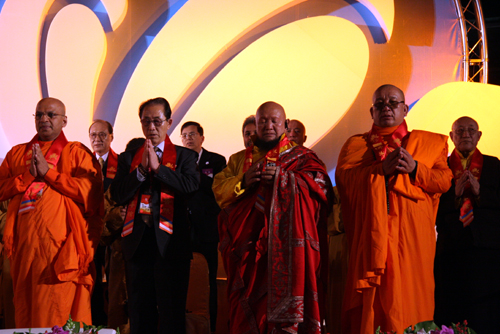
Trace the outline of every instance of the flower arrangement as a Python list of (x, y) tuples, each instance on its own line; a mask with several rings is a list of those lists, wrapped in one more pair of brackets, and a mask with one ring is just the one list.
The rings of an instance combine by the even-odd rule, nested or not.
[[(87, 334), (97, 334), (100, 329), (104, 328), (104, 326), (99, 326), (97, 327), (92, 325), (88, 325), (82, 322), (83, 332), (80, 332), (80, 322), (73, 321), (70, 315), (66, 323), (63, 327), (55, 326), (52, 327), (51, 332), (45, 331), (45, 333), (32, 333), (30, 329), (29, 332), (14, 332), (14, 334), (74, 334), (78, 333)], [(116, 331), (119, 334), (120, 334), (118, 327)]]
[[(432, 321), (427, 321), (416, 324), (413, 329), (411, 326), (404, 330), (404, 334), (476, 334), (476, 332), (470, 328), (467, 327), (467, 319), (461, 324), (453, 324), (449, 327), (443, 325), (441, 329)], [(394, 334), (397, 332), (385, 332), (381, 331), (379, 326), (374, 334)]]

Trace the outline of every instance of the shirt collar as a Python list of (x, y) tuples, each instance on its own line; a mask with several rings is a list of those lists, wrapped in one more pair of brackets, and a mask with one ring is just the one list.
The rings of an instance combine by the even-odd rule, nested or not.
[(101, 157), (96, 151), (95, 155), (97, 159), (101, 158), (105, 161), (107, 160), (109, 153), (109, 151), (107, 152), (103, 155)]

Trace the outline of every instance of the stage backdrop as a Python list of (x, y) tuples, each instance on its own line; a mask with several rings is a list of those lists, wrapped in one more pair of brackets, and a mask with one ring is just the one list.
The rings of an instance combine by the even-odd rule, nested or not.
[[(138, 105), (146, 99), (162, 96), (170, 100), (174, 113), (170, 135), (174, 143), (180, 144), (180, 125), (188, 120), (199, 121), (205, 129), (205, 148), (227, 156), (242, 149), (241, 126), (245, 117), (254, 113), (261, 103), (271, 100), (283, 105), (289, 118), (299, 119), (306, 125), (308, 138), (306, 145), (317, 151), (332, 175), (341, 146), (349, 136), (369, 130), (371, 123), (369, 111), (373, 91), (381, 84), (392, 83), (405, 90), (407, 103), (411, 105), (433, 89), (443, 84), (462, 80), (460, 31), (453, 0), (359, 0), (312, 0), (308, 1), (270, 0), (174, 0), (170, 1), (112, 0), (0, 0), (0, 157), (4, 155), (13, 145), (30, 140), (35, 132), (33, 115), (38, 99), (47, 96), (57, 97), (67, 105), (68, 123), (65, 131), (69, 140), (78, 140), (88, 145), (88, 128), (93, 119), (105, 119), (115, 126), (114, 150), (121, 152), (130, 138), (142, 136), (138, 115)], [(452, 119), (442, 123), (443, 128), (434, 128), (435, 103), (428, 108), (411, 111), (409, 120), (424, 119), (429, 121), (418, 123), (421, 128), (448, 133)]]

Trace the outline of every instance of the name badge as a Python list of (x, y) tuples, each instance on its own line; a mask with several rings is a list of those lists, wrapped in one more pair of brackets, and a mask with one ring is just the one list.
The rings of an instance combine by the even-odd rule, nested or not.
[(209, 168), (211, 169), (202, 169), (202, 173), (207, 176), (211, 178), (213, 178), (213, 169)]
[(141, 199), (139, 209), (139, 213), (142, 214), (151, 215), (151, 211), (150, 198), (151, 195), (143, 194), (141, 197)]

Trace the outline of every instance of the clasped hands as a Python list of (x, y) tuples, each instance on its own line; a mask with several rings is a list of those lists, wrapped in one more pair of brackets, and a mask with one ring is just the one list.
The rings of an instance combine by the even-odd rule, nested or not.
[(160, 163), (157, 155), (154, 149), (154, 147), (150, 139), (146, 139), (141, 164), (144, 169), (147, 170), (149, 169), (156, 173), (158, 172), (160, 165)]
[(396, 172), (411, 174), (416, 167), (416, 163), (411, 154), (402, 147), (397, 147), (394, 151), (390, 153), (382, 163), (384, 175), (390, 175)]
[(39, 144), (36, 143), (32, 145), (32, 155), (30, 167), (30, 173), (35, 179), (39, 179), (39, 180), (43, 179), (47, 172), (48, 172), (49, 168), (48, 164), (43, 154), (39, 145)]
[(253, 184), (262, 180), (266, 184), (271, 184), (274, 178), (276, 171), (276, 166), (262, 166), (265, 165), (261, 162), (253, 164), (245, 173), (242, 184), (242, 188), (248, 188)]
[(469, 185), (472, 191), (472, 193), (476, 196), (478, 196), (480, 191), (480, 186), (479, 182), (473, 175), (469, 170), (466, 170), (456, 182), (455, 189), (455, 193), (456, 197), (458, 197), (462, 196), (464, 191), (468, 184)]

